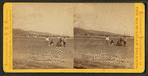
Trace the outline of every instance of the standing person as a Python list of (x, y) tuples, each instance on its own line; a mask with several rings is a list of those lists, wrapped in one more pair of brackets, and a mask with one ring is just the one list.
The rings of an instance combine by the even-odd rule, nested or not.
[(61, 44), (63, 41), (61, 37), (59, 41), (60, 41)]
[(123, 40), (121, 36), (120, 38), (120, 44), (122, 47), (123, 44)]
[(124, 37), (124, 48), (126, 46), (127, 38), (128, 37)]
[(64, 48), (65, 47), (67, 40), (65, 36), (63, 40), (64, 44)]
[(120, 38), (117, 43), (116, 46), (122, 46), (123, 40), (121, 37)]
[(61, 47), (62, 45), (62, 38), (60, 38), (59, 41), (58, 41), (56, 46)]
[(109, 37), (107, 36), (106, 36), (106, 41), (107, 45), (109, 41)]
[(61, 45), (59, 40), (56, 45), (58, 47), (62, 46)]
[(49, 37), (46, 37), (46, 43), (48, 46), (49, 38)]

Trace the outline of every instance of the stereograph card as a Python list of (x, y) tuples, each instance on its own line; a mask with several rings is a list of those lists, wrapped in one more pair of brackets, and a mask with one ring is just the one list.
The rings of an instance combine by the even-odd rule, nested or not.
[(140, 73), (144, 72), (145, 68), (145, 8), (144, 4), (140, 3), (26, 3), (21, 3), (5, 3), (3, 6), (3, 68), (4, 72), (13, 73), (22, 73), (26, 72), (39, 73), (65, 72), (66, 73), (83, 73), (81, 72), (88, 73)]

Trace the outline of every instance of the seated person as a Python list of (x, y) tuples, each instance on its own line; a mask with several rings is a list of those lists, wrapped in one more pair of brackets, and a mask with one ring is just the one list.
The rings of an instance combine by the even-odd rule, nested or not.
[(111, 40), (110, 45), (113, 45), (114, 44), (113, 40)]
[(50, 42), (50, 45), (54, 45), (53, 40)]

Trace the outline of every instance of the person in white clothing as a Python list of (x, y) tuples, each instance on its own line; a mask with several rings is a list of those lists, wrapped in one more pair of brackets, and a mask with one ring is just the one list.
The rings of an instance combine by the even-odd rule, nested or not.
[(48, 46), (49, 38), (49, 37), (46, 37), (46, 43)]
[(106, 36), (106, 41), (107, 45), (109, 41), (109, 37), (107, 36)]

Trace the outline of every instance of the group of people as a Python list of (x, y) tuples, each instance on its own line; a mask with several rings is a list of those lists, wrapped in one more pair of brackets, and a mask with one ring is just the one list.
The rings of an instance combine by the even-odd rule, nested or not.
[(65, 36), (64, 38), (60, 38), (56, 45), (58, 47), (64, 46), (65, 48), (66, 42)]
[[(125, 37), (119, 39), (116, 45), (117, 46), (122, 46), (124, 43), (124, 48), (126, 45), (127, 41), (127, 37), (123, 36)], [(109, 42), (109, 36), (106, 36), (106, 41), (108, 45)], [(112, 39), (110, 42), (110, 45), (114, 45), (114, 41)]]
[[(58, 47), (64, 46), (65, 48), (66, 44), (66, 40), (64, 36), (63, 38), (59, 38), (59, 39), (56, 45)], [(46, 44), (48, 45), (49, 43), (49, 46), (55, 45), (54, 44), (53, 40), (50, 41), (50, 45), (49, 42), (49, 37), (46, 37)]]

